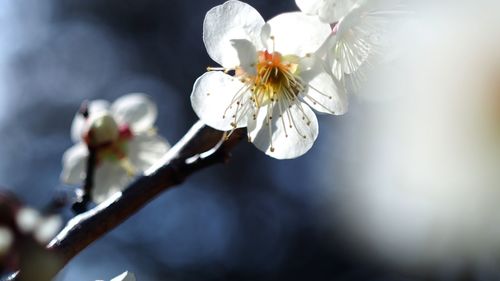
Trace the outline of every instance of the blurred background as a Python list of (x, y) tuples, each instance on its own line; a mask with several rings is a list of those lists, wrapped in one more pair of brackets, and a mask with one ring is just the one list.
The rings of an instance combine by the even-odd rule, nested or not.
[[(107, 280), (126, 270), (134, 272), (140, 281), (171, 280), (316, 280), (500, 280), (500, 249), (498, 165), (497, 119), (498, 69), (496, 31), (498, 4), (486, 0), (477, 2), (421, 1), (413, 7), (412, 19), (399, 22), (390, 38), (391, 57), (365, 71), (373, 71), (358, 96), (352, 98), (350, 113), (340, 117), (320, 116), (320, 136), (310, 152), (296, 160), (280, 161), (268, 157), (246, 142), (236, 149), (229, 165), (212, 167), (194, 175), (179, 188), (164, 193), (141, 211), (76, 257), (57, 278), (61, 281)], [(173, 145), (196, 120), (189, 98), (193, 82), (207, 67), (216, 65), (207, 56), (201, 37), (205, 12), (224, 1), (100, 0), (22, 0), (18, 1), (0, 0), (0, 171), (0, 184), (9, 189), (29, 205), (42, 209), (51, 199), (55, 191), (72, 189), (59, 183), (62, 153), (71, 146), (70, 124), (82, 100), (99, 98), (111, 101), (126, 93), (143, 92), (151, 96), (159, 108), (158, 129)], [(267, 19), (281, 12), (297, 10), (294, 1), (253, 0), (248, 2)]]

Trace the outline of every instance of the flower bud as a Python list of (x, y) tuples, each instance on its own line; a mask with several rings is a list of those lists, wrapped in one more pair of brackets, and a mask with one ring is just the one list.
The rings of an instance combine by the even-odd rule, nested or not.
[(119, 129), (117, 124), (113, 117), (110, 114), (106, 113), (98, 116), (91, 121), (87, 135), (85, 138), (86, 141), (89, 146), (99, 146), (104, 145), (115, 142), (119, 137)]

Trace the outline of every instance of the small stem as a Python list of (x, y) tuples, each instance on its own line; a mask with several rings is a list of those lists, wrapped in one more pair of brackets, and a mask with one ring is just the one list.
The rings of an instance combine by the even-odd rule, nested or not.
[[(86, 174), (84, 184), (82, 188), (83, 194), (76, 199), (78, 200), (72, 204), (72, 209), (76, 214), (80, 214), (87, 211), (87, 206), (91, 199), (90, 195), (92, 191), (94, 179), (94, 175), (96, 163), (96, 156), (97, 152), (96, 149), (88, 145), (87, 146), (89, 153), (86, 165)], [(89, 116), (89, 101), (83, 101), (80, 107), (79, 113), (87, 120)]]
[(91, 194), (94, 182), (94, 178), (96, 162), (96, 149), (92, 148), (88, 146), (89, 155), (88, 156), (86, 168), (86, 175), (83, 187), (82, 189), (83, 193), (81, 197), (77, 199), (78, 201), (73, 204), (72, 209), (76, 214), (80, 214), (87, 211), (87, 206), (91, 199), (90, 194)]

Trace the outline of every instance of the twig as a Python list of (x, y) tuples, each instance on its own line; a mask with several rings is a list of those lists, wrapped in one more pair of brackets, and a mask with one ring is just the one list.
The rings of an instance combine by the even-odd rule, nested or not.
[[(94, 177), (96, 162), (97, 152), (96, 148), (91, 146), (92, 145), (87, 144), (88, 152), (89, 152), (86, 165), (86, 171), (84, 184), (81, 190), (82, 194), (78, 197), (76, 202), (73, 202), (72, 209), (76, 214), (80, 214), (87, 211), (87, 206), (91, 199), (90, 195), (92, 191), (94, 181)], [(89, 116), (89, 105), (88, 101), (84, 101), (81, 105), (79, 112), (83, 117), (87, 120)]]
[(77, 214), (80, 214), (87, 211), (87, 206), (91, 199), (90, 195), (92, 191), (93, 186), (95, 169), (96, 161), (96, 157), (97, 153), (95, 149), (88, 146), (88, 150), (89, 152), (86, 165), (86, 174), (84, 184), (82, 188), (82, 194), (72, 206), (72, 210)]
[[(75, 217), (67, 223), (66, 227), (46, 246), (49, 252), (58, 256), (62, 259), (59, 270), (63, 268), (70, 260), (89, 245), (120, 224), (143, 207), (160, 193), (181, 183), (193, 173), (211, 165), (226, 162), (230, 156), (230, 152), (245, 136), (245, 131), (237, 128), (228, 138), (226, 133), (211, 128), (198, 121), (188, 132), (164, 157), (158, 164), (151, 168), (129, 185), (123, 192), (119, 193), (92, 209)], [(22, 278), (22, 270), (13, 280), (28, 280)]]

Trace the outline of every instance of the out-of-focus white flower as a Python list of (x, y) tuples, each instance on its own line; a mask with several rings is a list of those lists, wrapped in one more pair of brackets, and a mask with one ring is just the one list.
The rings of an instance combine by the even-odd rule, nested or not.
[[(237, 1), (229, 1), (211, 9), (205, 17), (203, 38), (207, 51), (211, 58), (223, 67), (210, 69), (195, 82), (191, 96), (192, 105), (199, 118), (208, 125), (217, 129), (226, 131), (248, 126), (248, 139), (258, 148), (274, 158), (285, 159), (298, 157), (310, 149), (318, 134), (318, 125), (316, 117), (311, 107), (320, 112), (335, 114), (344, 114), (347, 109), (347, 101), (342, 87), (338, 87), (338, 81), (329, 74), (322, 62), (313, 53), (320, 47), (331, 32), (330, 26), (313, 17), (298, 12), (281, 14), (265, 23), (260, 14), (250, 5)], [(227, 73), (234, 72), (234, 76)]]
[(330, 36), (318, 52), (317, 55), (327, 59), (331, 68), (333, 74), (344, 83), (348, 75), (353, 83), (359, 84), (365, 74), (360, 71), (360, 67), (367, 62), (370, 57), (381, 54), (381, 47), (385, 44), (381, 38), (389, 27), (389, 23), (391, 16), (402, 12), (400, 0), (360, 0), (356, 1), (350, 0), (296, 0), (297, 5), (305, 13), (318, 15), (320, 19), (326, 22), (331, 23), (334, 27)]
[(132, 273), (127, 271), (110, 280), (111, 281), (136, 281), (135, 275)]
[(18, 212), (16, 216), (16, 221), (17, 225), (21, 232), (26, 233), (34, 231), (39, 223), (41, 218), (39, 212), (33, 209), (29, 208), (23, 208), (18, 211)]
[(100, 203), (116, 192), (121, 191), (132, 179), (136, 175), (143, 172), (164, 155), (169, 150), (169, 145), (166, 140), (157, 135), (153, 126), (157, 116), (157, 109), (155, 104), (146, 96), (142, 94), (129, 94), (118, 99), (110, 105), (107, 101), (99, 100), (93, 101), (88, 104), (88, 118), (79, 113), (74, 118), (71, 130), (72, 139), (76, 144), (65, 152), (63, 156), (63, 168), (61, 176), (62, 181), (69, 184), (80, 184), (86, 177), (86, 165), (90, 147), (96, 151), (96, 166), (91, 197), (94, 202)]
[(4, 227), (0, 227), (0, 258), (6, 254), (9, 250), (14, 240), (14, 237), (12, 233), (8, 228)]
[(60, 216), (56, 215), (46, 216), (41, 215), (37, 210), (30, 208), (25, 207), (20, 209), (17, 213), (16, 218), (16, 222), (17, 226), (22, 233), (27, 234), (32, 234), (37, 241), (41, 243), (46, 243), (55, 236), (57, 232), (60, 228), (62, 224), (62, 220)]
[(353, 6), (349, 13), (338, 22), (333, 31), (334, 35), (332, 39), (330, 51), (327, 52), (332, 69), (337, 78), (342, 79), (344, 75), (353, 75), (360, 67), (364, 63), (372, 56), (376, 55), (380, 52), (381, 42), (381, 38), (389, 27), (391, 16), (400, 12), (400, 7), (399, 0), (367, 0), (359, 2)]
[(310, 15), (317, 15), (323, 21), (329, 23), (333, 23), (338, 21), (348, 13), (353, 7), (358, 0), (295, 0), (296, 3), (300, 10)]
[[(372, 104), (370, 110), (365, 110), (346, 127), (359, 129), (349, 131), (344, 150), (353, 152), (341, 166), (346, 168), (338, 180), (348, 186), (333, 189), (331, 208), (337, 219), (333, 225), (337, 234), (342, 228), (351, 241), (354, 250), (363, 256), (398, 267), (398, 271), (411, 269), (420, 272), (436, 272), (437, 279), (457, 280), (466, 276), (475, 276), (479, 279), (499, 280), (498, 261), (500, 257), (500, 224), (498, 199), (500, 195), (500, 129), (500, 79), (500, 46), (498, 10), (486, 11), (487, 4), (457, 2), (453, 9), (436, 1), (428, 1), (419, 24), (401, 34), (400, 41), (407, 42), (406, 55), (394, 68), (408, 70), (398, 77), (385, 75), (371, 88), (375, 93), (393, 91), (398, 93), (398, 97), (388, 102)], [(464, 23), (464, 14), (470, 19)], [(321, 164), (326, 167), (338, 165)], [(431, 279), (435, 276), (425, 275)]]

